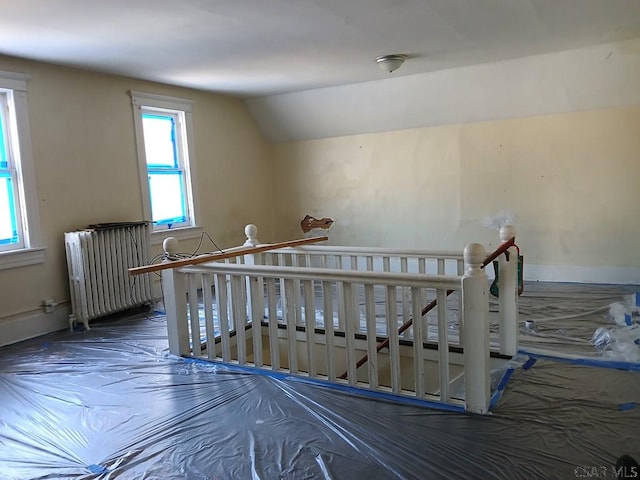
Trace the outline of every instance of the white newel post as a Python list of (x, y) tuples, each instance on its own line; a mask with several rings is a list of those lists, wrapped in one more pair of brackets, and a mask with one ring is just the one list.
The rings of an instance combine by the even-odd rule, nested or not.
[(250, 224), (247, 224), (244, 231), (247, 239), (242, 246), (249, 247), (254, 247), (258, 246), (260, 242), (257, 238), (257, 229), (256, 225)]
[(169, 345), (170, 353), (181, 356), (187, 356), (191, 353), (188, 332), (187, 305), (186, 300), (185, 275), (175, 269), (167, 269), (162, 271), (163, 279), (164, 301), (166, 314)]
[[(185, 275), (176, 269), (170, 268), (162, 271), (162, 276), (164, 296), (164, 303), (167, 321), (167, 325), (169, 346), (170, 353), (180, 356), (187, 356), (191, 353), (190, 348), (187, 313), (186, 289), (185, 286)], [(163, 243), (165, 263), (176, 258), (174, 254), (178, 251), (178, 242), (174, 237), (168, 237)]]
[(174, 237), (168, 237), (164, 239), (162, 244), (163, 248), (163, 263), (175, 260), (178, 260), (178, 255), (179, 245), (178, 240)]
[[(506, 355), (512, 356), (517, 353), (518, 343), (518, 254), (516, 247), (510, 247), (505, 254), (500, 256), (498, 260), (498, 274), (500, 333), (500, 353)], [(516, 235), (516, 230), (512, 225), (502, 226), (499, 232), (501, 243), (505, 243)]]
[[(264, 282), (262, 277), (252, 277), (248, 276), (246, 279), (247, 299), (247, 312), (252, 324), (252, 330), (254, 361), (255, 366), (259, 367), (263, 367), (263, 361), (261, 323), (264, 317)], [(259, 241), (257, 238), (257, 226), (250, 224), (245, 226), (245, 232), (247, 239), (243, 245), (246, 247), (254, 247), (259, 245)], [(262, 253), (244, 255), (244, 261), (245, 265), (263, 265)]]
[(489, 308), (488, 295), (488, 282), (482, 264), (486, 256), (486, 252), (483, 246), (475, 242), (466, 246), (464, 250), (465, 272), (462, 282), (463, 319), (464, 325), (463, 337), (464, 359), (465, 396), (466, 410), (474, 413), (487, 414), (490, 401), (490, 374), (489, 333), (488, 312)]

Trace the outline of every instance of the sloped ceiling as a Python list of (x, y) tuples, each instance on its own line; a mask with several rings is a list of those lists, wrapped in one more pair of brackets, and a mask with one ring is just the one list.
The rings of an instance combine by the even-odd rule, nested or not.
[(389, 76), (376, 67), (375, 57), (389, 53), (410, 54), (410, 60), (393, 76), (402, 76), (640, 37), (640, 2), (636, 0), (182, 0), (137, 0), (133, 1), (79, 0), (21, 0), (3, 2), (0, 18), (0, 53), (69, 65), (246, 97), (261, 96), (383, 79)]

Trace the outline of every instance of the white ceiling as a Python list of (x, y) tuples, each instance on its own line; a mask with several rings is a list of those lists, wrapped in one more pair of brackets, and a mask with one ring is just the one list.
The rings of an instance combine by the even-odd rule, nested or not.
[(246, 97), (254, 97), (383, 79), (389, 76), (376, 66), (374, 57), (388, 53), (405, 53), (411, 57), (393, 76), (402, 76), (640, 37), (640, 0), (112, 0), (5, 0), (0, 3), (0, 53)]

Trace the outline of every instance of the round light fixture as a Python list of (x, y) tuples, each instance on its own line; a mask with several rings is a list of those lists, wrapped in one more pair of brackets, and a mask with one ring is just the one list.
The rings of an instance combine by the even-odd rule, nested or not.
[(391, 73), (399, 68), (405, 61), (408, 57), (404, 54), (390, 54), (377, 57), (376, 61), (379, 67), (387, 73)]

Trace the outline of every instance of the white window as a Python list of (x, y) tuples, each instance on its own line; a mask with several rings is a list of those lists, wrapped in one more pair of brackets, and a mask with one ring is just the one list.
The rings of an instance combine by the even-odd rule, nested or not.
[(44, 261), (44, 249), (41, 245), (31, 146), (26, 97), (28, 75), (0, 71), (0, 269), (40, 263)]
[(194, 176), (194, 163), (191, 114), (192, 102), (188, 100), (138, 92), (131, 92), (135, 122), (138, 155), (143, 196), (143, 209), (146, 220), (152, 221), (154, 232), (196, 227), (196, 213), (195, 195), (192, 180)]

